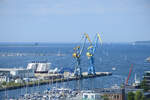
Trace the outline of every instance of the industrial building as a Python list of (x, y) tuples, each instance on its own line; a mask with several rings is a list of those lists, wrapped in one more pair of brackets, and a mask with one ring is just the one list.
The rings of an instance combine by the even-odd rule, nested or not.
[(48, 73), (48, 72), (50, 69), (51, 63), (49, 63), (45, 61), (33, 61), (27, 65), (27, 69), (33, 69), (35, 73)]
[(9, 77), (8, 77), (4, 75), (0, 75), (0, 83), (5, 82), (9, 82)]
[(105, 96), (110, 100), (125, 100), (125, 90), (122, 88), (104, 88), (102, 89), (98, 89), (94, 90), (95, 92), (100, 93), (101, 96)]
[(102, 95), (101, 97), (100, 93), (97, 93), (93, 91), (86, 91), (82, 93), (82, 100), (103, 100)]
[(0, 68), (0, 74), (4, 76), (16, 78), (25, 78), (34, 77), (34, 71), (31, 69), (17, 68)]

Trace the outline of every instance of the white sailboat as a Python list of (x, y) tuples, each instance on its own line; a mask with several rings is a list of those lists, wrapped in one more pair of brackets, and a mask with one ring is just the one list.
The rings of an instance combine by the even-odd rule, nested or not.
[(140, 79), (137, 79), (136, 73), (135, 76), (133, 86), (135, 86), (135, 87), (140, 85)]
[(116, 67), (112, 67), (112, 70), (115, 71), (116, 69)]

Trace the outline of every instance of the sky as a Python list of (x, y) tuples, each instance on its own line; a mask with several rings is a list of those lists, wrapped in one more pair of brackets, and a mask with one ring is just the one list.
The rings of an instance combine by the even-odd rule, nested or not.
[(92, 39), (97, 32), (103, 32), (102, 37), (103, 42), (124, 42), (143, 41), (150, 40), (150, 0), (0, 0), (0, 42), (39, 42), (62, 43), (75, 43), (80, 41), (81, 36), (84, 32), (88, 33), (91, 38)]

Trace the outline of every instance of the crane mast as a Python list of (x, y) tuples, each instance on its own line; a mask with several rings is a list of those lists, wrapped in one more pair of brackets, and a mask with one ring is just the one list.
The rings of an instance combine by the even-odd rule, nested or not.
[(128, 84), (128, 82), (132, 72), (133, 66), (133, 65), (132, 63), (130, 69), (127, 80), (126, 81), (126, 87)]
[(82, 70), (80, 66), (81, 58), (80, 58), (84, 49), (87, 38), (88, 34), (84, 33), (83, 38), (82, 36), (83, 40), (84, 38), (83, 43), (81, 47), (80, 46), (76, 46), (74, 49), (73, 58), (75, 59), (76, 63), (74, 71), (74, 76), (78, 77), (82, 77)]
[(95, 37), (95, 40), (93, 45), (90, 40), (91, 39), (88, 39), (90, 43), (90, 44), (87, 50), (86, 56), (87, 56), (89, 61), (88, 74), (96, 75), (94, 74), (96, 74), (95, 71), (94, 60), (94, 56), (97, 46), (98, 39), (100, 42), (102, 46), (102, 40), (99, 33), (97, 33)]

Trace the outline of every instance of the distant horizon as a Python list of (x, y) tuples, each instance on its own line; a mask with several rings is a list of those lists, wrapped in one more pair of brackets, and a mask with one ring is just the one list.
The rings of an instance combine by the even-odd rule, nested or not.
[[(34, 42), (0, 42), (0, 44), (37, 44), (35, 43), (42, 44), (74, 44), (83, 43), (81, 42), (36, 42), (32, 41)], [(141, 42), (139, 39), (139, 41), (125, 42), (103, 42), (104, 44), (107, 43), (105, 44), (110, 43), (129, 43), (142, 42), (150, 42), (150, 40), (144, 40), (146, 41), (141, 40)], [(88, 42), (87, 41), (87, 43), (88, 43)]]

